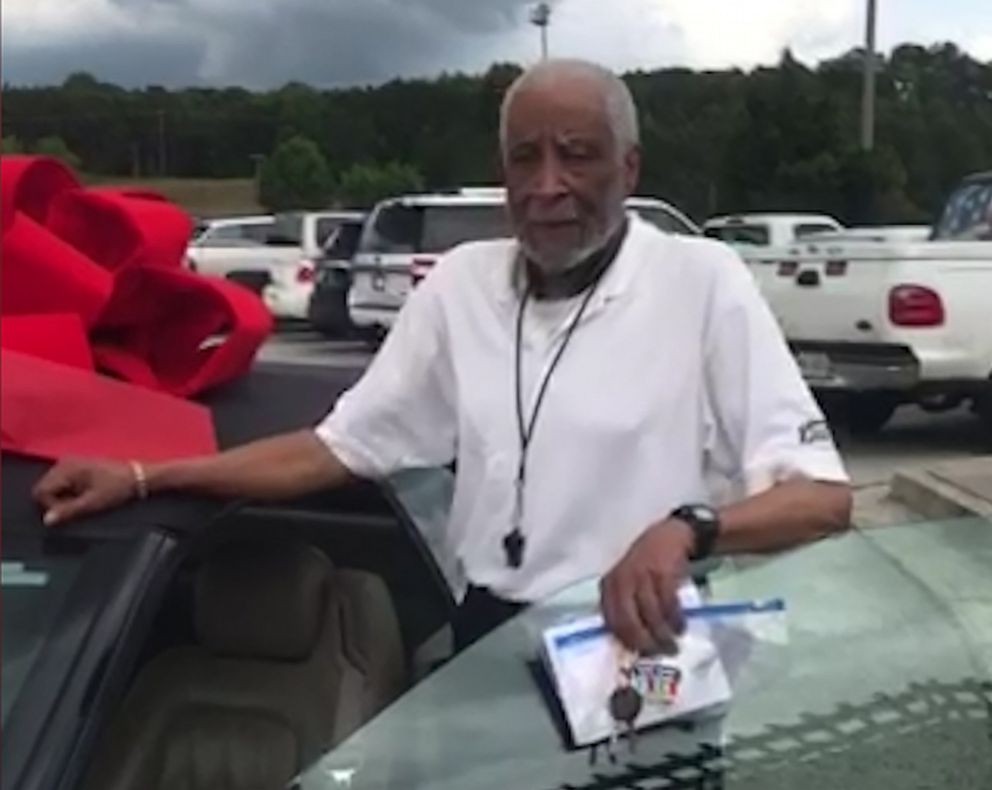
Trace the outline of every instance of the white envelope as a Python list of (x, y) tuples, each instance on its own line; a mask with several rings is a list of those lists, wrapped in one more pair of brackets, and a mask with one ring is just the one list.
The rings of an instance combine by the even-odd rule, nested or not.
[[(625, 655), (618, 642), (607, 632), (601, 615), (593, 615), (554, 626), (543, 631), (542, 656), (558, 695), (576, 747), (604, 741), (614, 733), (615, 725), (608, 707), (609, 698), (618, 685), (621, 662)], [(641, 694), (644, 704), (634, 724), (636, 730), (729, 704), (731, 691), (727, 675), (711, 635), (709, 623), (704, 619), (689, 619), (685, 633), (678, 640), (679, 651), (676, 656), (638, 659), (630, 682)], [(690, 583), (680, 589), (680, 599), (684, 608), (698, 607), (700, 603), (699, 591)]]

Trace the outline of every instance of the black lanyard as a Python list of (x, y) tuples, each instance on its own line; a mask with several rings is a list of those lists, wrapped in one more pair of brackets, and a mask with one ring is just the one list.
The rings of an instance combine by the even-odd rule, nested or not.
[(526, 478), (528, 450), (534, 433), (541, 408), (544, 402), (550, 381), (587, 309), (608, 266), (604, 264), (588, 288), (577, 312), (571, 321), (543, 379), (540, 383), (534, 407), (529, 420), (525, 421), (523, 399), (522, 368), (523, 322), (527, 303), (531, 295), (531, 287), (528, 286), (521, 300), (516, 324), (515, 361), (515, 380), (516, 410), (520, 451), (515, 487), (515, 506), (512, 530), (502, 540), (508, 567), (517, 568), (522, 566), (526, 544), (526, 539), (522, 530), (523, 500)]

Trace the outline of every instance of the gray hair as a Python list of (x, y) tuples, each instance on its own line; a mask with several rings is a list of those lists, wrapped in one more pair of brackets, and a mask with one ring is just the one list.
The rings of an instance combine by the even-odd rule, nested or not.
[(576, 78), (594, 82), (602, 92), (608, 123), (622, 152), (631, 147), (639, 145), (640, 139), (637, 109), (627, 85), (611, 71), (595, 63), (578, 59), (550, 59), (533, 66), (517, 78), (506, 92), (502, 103), (500, 119), (500, 145), (505, 148), (507, 136), (508, 113), (513, 100), (521, 90), (536, 85), (561, 79)]

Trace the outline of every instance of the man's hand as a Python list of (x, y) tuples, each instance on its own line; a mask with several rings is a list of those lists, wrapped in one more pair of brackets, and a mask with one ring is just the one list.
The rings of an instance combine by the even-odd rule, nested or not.
[(48, 471), (34, 487), (33, 496), (44, 510), (44, 523), (48, 526), (54, 526), (69, 520), (96, 513), (119, 506), (134, 498), (137, 492), (137, 485), (134, 473), (129, 464), (117, 461), (83, 460), (74, 459), (60, 461)]
[(607, 626), (626, 647), (646, 655), (676, 652), (675, 636), (682, 633), (684, 625), (677, 591), (688, 570), (688, 557), (695, 541), (690, 526), (678, 520), (669, 519), (652, 526), (634, 543), (623, 558), (601, 581), (601, 607)]
[[(144, 493), (151, 495), (169, 492), (229, 499), (250, 499), (256, 501), (284, 501), (318, 491), (341, 486), (355, 479), (349, 470), (324, 444), (312, 430), (299, 430), (262, 439), (215, 454), (160, 462), (145, 465)], [(34, 497), (45, 510), (45, 523), (50, 526), (122, 505), (139, 493), (135, 471), (128, 462), (72, 460), (57, 463), (34, 488)]]

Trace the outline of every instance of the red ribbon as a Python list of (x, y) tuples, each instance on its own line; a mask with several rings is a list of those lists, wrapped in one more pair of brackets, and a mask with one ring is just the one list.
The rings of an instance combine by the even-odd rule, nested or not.
[[(172, 456), (215, 449), (212, 433), (205, 443), (202, 414), (185, 420), (202, 407), (164, 408), (163, 393), (185, 399), (244, 375), (272, 327), (271, 316), (255, 294), (231, 282), (191, 272), (182, 265), (192, 223), (184, 212), (158, 195), (132, 190), (82, 187), (70, 170), (56, 160), (41, 157), (3, 156), (0, 177), (2, 252), (0, 269), (0, 342), (5, 360), (17, 351), (16, 365), (1, 364), (3, 448), (47, 457), (84, 450), (89, 454), (101, 449), (91, 435), (79, 449), (68, 435), (63, 442), (52, 436), (54, 426), (66, 422), (54, 412), (78, 411), (71, 388), (62, 392), (57, 380), (86, 388), (89, 399), (103, 388), (113, 401), (140, 399), (151, 409), (144, 422), (153, 422), (159, 412), (180, 438), (163, 443), (162, 426), (147, 432), (147, 441), (126, 442), (129, 453), (151, 457)], [(112, 409), (93, 416), (106, 424), (92, 427), (110, 437), (114, 432)], [(120, 441), (108, 441), (106, 454), (121, 454)], [(32, 369), (46, 389), (35, 387), (37, 398), (32, 397)], [(159, 392), (154, 399), (142, 399), (150, 390)], [(128, 430), (141, 432), (130, 418)]]

